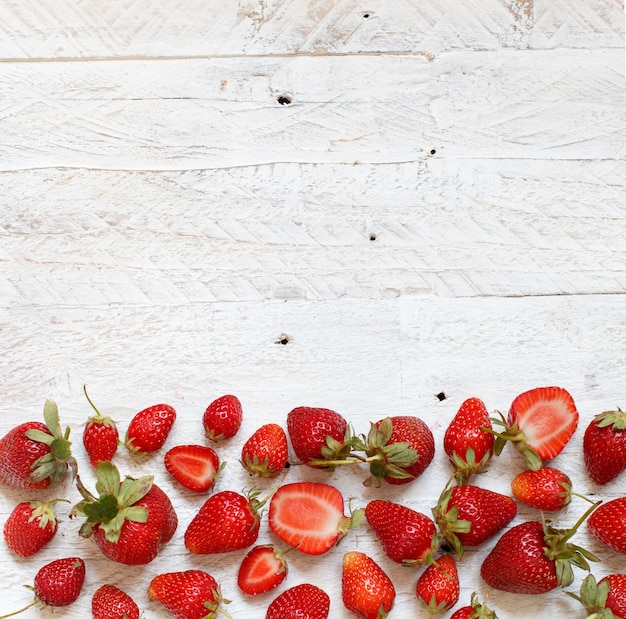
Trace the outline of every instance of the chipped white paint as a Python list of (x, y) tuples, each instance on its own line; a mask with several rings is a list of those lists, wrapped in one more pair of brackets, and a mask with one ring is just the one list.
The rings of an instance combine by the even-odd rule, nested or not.
[[(83, 476), (92, 483), (79, 439), (89, 410), (81, 386), (125, 428), (133, 412), (157, 401), (170, 401), (180, 414), (168, 444), (202, 441), (200, 416), (210, 400), (229, 391), (239, 394), (245, 407), (241, 435), (219, 449), (227, 465), (217, 489), (251, 486), (237, 461), (243, 440), (264, 420), (283, 422), (290, 408), (303, 404), (334, 407), (365, 433), (369, 422), (389, 414), (418, 414), (433, 428), (439, 453), (423, 478), (408, 487), (363, 490), (357, 471), (314, 472), (293, 467), (288, 477), (331, 481), (358, 505), (380, 495), (429, 512), (450, 471), (440, 448), (444, 429), (464, 397), (481, 396), (491, 410), (505, 410), (516, 393), (540, 384), (559, 384), (571, 390), (581, 411), (581, 428), (556, 463), (568, 471), (578, 491), (609, 497), (623, 495), (623, 479), (598, 489), (585, 478), (580, 452), (583, 429), (595, 413), (624, 404), (626, 340), (626, 268), (624, 20), (621, 3), (562, 0), (376, 1), (241, 0), (233, 3), (169, 0), (121, 1), (26, 0), (0, 3), (0, 233), (1, 435), (18, 420), (39, 418), (45, 397), (55, 398), (72, 433)], [(90, 541), (81, 540), (63, 505), (59, 538), (38, 556), (19, 561), (0, 546), (5, 597), (0, 615), (27, 603), (30, 594), (24, 588), (40, 565), (62, 554), (81, 554), (89, 565), (82, 599), (53, 616), (84, 619), (90, 614), (90, 595), (103, 580), (132, 592), (148, 618), (167, 615), (147, 599), (146, 584), (158, 571), (200, 566), (220, 580), (233, 617), (262, 617), (274, 593), (247, 600), (237, 592), (236, 571), (243, 552), (221, 557), (189, 557), (182, 543), (184, 528), (204, 500), (178, 489), (160, 467), (163, 452), (141, 464), (120, 453), (121, 470), (134, 476), (150, 469), (175, 500), (180, 519), (178, 534), (154, 563), (142, 569), (120, 567), (103, 559)], [(283, 588), (307, 580), (322, 584), (332, 596), (331, 619), (349, 619), (340, 602), (339, 567), (343, 550), (357, 547), (375, 556), (392, 576), (399, 594), (392, 617), (422, 616), (413, 593), (417, 573), (388, 562), (365, 525), (327, 555), (316, 560), (289, 553), (290, 574)], [(520, 618), (550, 612), (556, 619), (581, 613), (574, 601), (560, 593), (528, 598), (492, 592), (491, 601), (501, 617)], [(462, 601), (486, 589), (476, 571), (490, 544), (467, 554), (461, 566)], [(509, 450), (479, 482), (505, 492), (522, 462)], [(578, 539), (602, 556), (596, 575), (626, 570), (626, 559), (600, 548), (583, 530)], [(3, 521), (23, 493), (0, 490), (0, 517)], [(562, 519), (571, 524), (584, 507), (576, 501)], [(78, 497), (68, 485), (45, 494)], [(260, 541), (274, 541), (263, 519)], [(523, 508), (515, 522), (537, 515)], [(23, 617), (52, 616), (32, 608)]]

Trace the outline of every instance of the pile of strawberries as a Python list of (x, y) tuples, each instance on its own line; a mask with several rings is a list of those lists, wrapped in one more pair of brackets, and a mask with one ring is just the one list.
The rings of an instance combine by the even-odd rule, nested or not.
[[(275, 423), (264, 423), (242, 444), (240, 462), (252, 477), (275, 478), (275, 486), (264, 495), (212, 489), (224, 466), (214, 446), (237, 435), (243, 419), (241, 402), (233, 395), (221, 396), (208, 406), (201, 421), (210, 444), (179, 444), (165, 451), (163, 467), (179, 485), (194, 493), (211, 493), (184, 530), (184, 546), (190, 554), (208, 555), (242, 551), (236, 583), (243, 594), (252, 596), (272, 591), (287, 579), (288, 551), (313, 556), (324, 555), (357, 526), (370, 526), (389, 561), (420, 569), (413, 593), (430, 617), (456, 607), (460, 597), (459, 562), (467, 548), (479, 546), (499, 535), (481, 564), (480, 575), (490, 589), (519, 594), (540, 594), (573, 584), (576, 568), (589, 572), (578, 593), (565, 592), (580, 601), (588, 616), (597, 619), (626, 618), (626, 574), (610, 574), (597, 582), (590, 569), (597, 557), (571, 540), (583, 524), (598, 541), (615, 552), (626, 554), (626, 497), (596, 503), (582, 496), (588, 505), (572, 528), (562, 529), (546, 515), (564, 509), (575, 494), (568, 474), (546, 464), (560, 454), (578, 427), (579, 415), (570, 393), (559, 387), (539, 387), (518, 395), (506, 415), (491, 416), (479, 398), (467, 398), (447, 427), (442, 444), (450, 463), (450, 479), (430, 513), (421, 513), (399, 502), (378, 498), (346, 513), (346, 501), (331, 480), (286, 482), (289, 468), (295, 464), (331, 472), (346, 467), (362, 468), (365, 486), (407, 486), (425, 472), (435, 456), (435, 440), (429, 427), (416, 416), (389, 416), (372, 423), (368, 433), (358, 436), (341, 414), (326, 408), (298, 407), (287, 414), (286, 429)], [(72, 507), (71, 516), (81, 519), (80, 535), (93, 540), (106, 559), (126, 565), (145, 565), (153, 560), (178, 529), (178, 517), (170, 497), (154, 483), (154, 476), (123, 477), (112, 462), (121, 444), (137, 457), (163, 449), (176, 418), (176, 410), (165, 403), (152, 406), (134, 415), (122, 442), (115, 422), (99, 412), (84, 391), (95, 412), (83, 428), (83, 444), (97, 479), (94, 490), (84, 486), (71, 447), (68, 428), (63, 432), (55, 402), (45, 402), (44, 420), (21, 423), (0, 439), (0, 485), (30, 491), (43, 490), (71, 476), (82, 498)], [(148, 595), (178, 619), (215, 619), (219, 614), (229, 617), (218, 581), (205, 570), (161, 572), (146, 584)], [(393, 612), (396, 589), (384, 566), (359, 550), (345, 550), (341, 567), (342, 605), (355, 616), (365, 619), (382, 619)], [(618, 410), (598, 414), (586, 428), (583, 441), (584, 459), (589, 478), (599, 486), (610, 482), (626, 469), (626, 414)], [(25, 500), (17, 505), (4, 523), (4, 540), (9, 550), (21, 557), (33, 556), (54, 538), (58, 525), (54, 501)], [(65, 557), (46, 564), (34, 576), (32, 605), (66, 606), (79, 599), (86, 573), (86, 563), (79, 557)], [(267, 605), (266, 619), (328, 619), (331, 599), (318, 585), (306, 582), (286, 588)], [(518, 450), (528, 468), (511, 480), (511, 497), (473, 483), (509, 443)], [(103, 583), (92, 596), (93, 619), (139, 619), (139, 607), (129, 595), (113, 584)], [(489, 603), (475, 594), (451, 615), (451, 619), (497, 618)], [(270, 532), (288, 548), (258, 543), (261, 518), (266, 511)], [(518, 501), (537, 510), (537, 518), (507, 527), (517, 514)], [(289, 462), (289, 444), (298, 461)]]

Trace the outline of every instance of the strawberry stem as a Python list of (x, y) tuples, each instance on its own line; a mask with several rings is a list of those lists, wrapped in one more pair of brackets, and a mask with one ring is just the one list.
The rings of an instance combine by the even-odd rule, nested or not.
[(34, 606), (40, 602), (40, 600), (38, 597), (34, 597), (36, 598), (30, 603), (28, 605), (21, 609), (5, 615), (0, 616), (0, 619), (4, 619), (6, 618), (15, 616), (25, 611)]

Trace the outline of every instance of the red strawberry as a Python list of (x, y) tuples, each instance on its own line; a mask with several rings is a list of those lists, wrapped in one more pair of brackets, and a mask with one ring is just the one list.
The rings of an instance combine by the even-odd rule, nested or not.
[(511, 405), (506, 422), (503, 417), (495, 422), (504, 427), (504, 431), (498, 434), (494, 447), (494, 453), (499, 456), (505, 443), (511, 441), (523, 456), (529, 468), (536, 470), (542, 466), (542, 461), (551, 460), (561, 452), (577, 428), (579, 415), (572, 397), (564, 388), (551, 386), (536, 388), (518, 395)]
[(243, 559), (238, 572), (238, 586), (245, 594), (254, 595), (266, 592), (278, 586), (287, 577), (287, 564), (284, 558), (284, 552), (280, 554), (274, 545), (259, 545), (252, 548)]
[(368, 503), (365, 509), (365, 517), (377, 536), (387, 556), (394, 561), (408, 565), (419, 565), (429, 562), (438, 546), (439, 539), (436, 533), (436, 526), (432, 519), (425, 515), (400, 504), (384, 500), (373, 500)]
[(270, 530), (283, 541), (303, 553), (311, 555), (320, 555), (331, 549), (351, 528), (360, 524), (363, 518), (363, 510), (357, 510), (349, 517), (344, 516), (344, 498), (337, 489), (327, 484), (304, 481), (281, 486), (271, 499), (268, 519)]
[(395, 589), (391, 580), (387, 575), (373, 559), (363, 553), (356, 551), (351, 551), (344, 555), (342, 563), (342, 579), (341, 583), (343, 604), (349, 612), (363, 619), (384, 619), (390, 611), (395, 600)]
[(83, 432), (83, 443), (89, 458), (91, 464), (95, 469), (99, 461), (111, 461), (116, 453), (119, 442), (119, 435), (117, 427), (114, 421), (109, 416), (103, 416), (95, 406), (86, 391), (86, 387), (84, 387), (84, 392), (86, 397), (96, 414), (92, 416), (88, 419)]
[(586, 429), (583, 440), (583, 448), (584, 460), (589, 476), (595, 483), (603, 485), (615, 479), (626, 467), (626, 414), (619, 409), (615, 411), (608, 411), (595, 416)]
[(462, 557), (465, 547), (474, 547), (480, 545), (507, 525), (516, 516), (517, 508), (515, 501), (511, 497), (474, 485), (466, 484), (459, 486), (454, 486), (444, 491), (433, 514), (442, 535), (454, 549), (458, 556)]
[(233, 437), (238, 431), (242, 422), (242, 404), (236, 396), (228, 394), (220, 397), (209, 404), (204, 413), (202, 421), (205, 433), (209, 440), (216, 442)]
[(224, 490), (211, 496), (202, 506), (199, 511), (189, 524), (184, 535), (184, 542), (187, 549), (193, 554), (211, 554), (229, 552), (246, 548), (255, 543), (258, 537), (260, 520), (259, 511), (265, 501), (259, 501), (254, 493), (247, 497), (241, 494), (228, 490)]
[(472, 474), (484, 472), (492, 455), (495, 438), (493, 434), (485, 430), (485, 428), (491, 429), (492, 425), (485, 404), (479, 398), (469, 398), (463, 402), (455, 416), (445, 431), (443, 443), (445, 452), (455, 468), (455, 475), (458, 481), (467, 481)]
[(148, 591), (150, 599), (160, 603), (177, 619), (214, 619), (221, 613), (227, 617), (231, 617), (220, 605), (229, 602), (222, 597), (217, 582), (209, 573), (196, 569), (192, 570), (165, 573), (158, 575), (151, 581)]
[(164, 459), (165, 468), (182, 486), (194, 492), (201, 493), (212, 488), (218, 475), (223, 468), (219, 463), (219, 458), (215, 451), (209, 447), (198, 445), (180, 445), (174, 447), (167, 452)]
[(496, 613), (487, 606), (486, 602), (480, 603), (476, 593), (472, 593), (470, 604), (459, 609), (452, 614), (449, 619), (497, 619)]
[(432, 615), (442, 613), (456, 604), (459, 598), (460, 590), (457, 567), (454, 559), (449, 555), (443, 555), (425, 569), (418, 579), (416, 586), (416, 595), (421, 606)]
[(626, 497), (620, 497), (609, 501), (600, 505), (590, 517), (587, 523), (589, 530), (594, 537), (613, 550), (620, 553), (626, 553)]
[(559, 510), (568, 505), (571, 499), (571, 480), (566, 474), (556, 468), (548, 467), (543, 467), (535, 471), (529, 469), (518, 474), (511, 482), (512, 493), (519, 501), (537, 509), (550, 512)]
[(481, 565), (481, 577), (492, 588), (513, 593), (534, 594), (544, 593), (571, 584), (574, 578), (572, 567), (574, 565), (582, 569), (589, 570), (588, 560), (598, 561), (592, 554), (568, 541), (581, 524), (598, 505), (594, 503), (572, 528), (565, 530), (556, 529), (548, 524), (534, 521), (526, 521), (507, 530), (500, 538)]
[(12, 552), (21, 557), (27, 557), (36, 553), (53, 539), (58, 529), (58, 521), (54, 507), (55, 503), (66, 499), (55, 499), (45, 503), (40, 501), (26, 502), (19, 503), (13, 510), (4, 525), (4, 537), (7, 545)]
[(71, 444), (69, 440), (69, 426), (63, 434), (60, 424), (57, 405), (50, 400), (46, 400), (43, 414), (45, 423), (35, 421), (23, 423), (14, 428), (0, 439), (0, 485), (23, 489), (34, 490), (46, 489), (51, 483), (58, 483), (64, 479), (69, 468), (75, 477), (77, 466), (76, 461), (71, 453)]
[(589, 616), (595, 619), (626, 619), (626, 574), (611, 574), (602, 578), (598, 583), (593, 575), (589, 574), (582, 582), (579, 595), (567, 592), (572, 597), (582, 603)]
[(287, 438), (284, 431), (279, 425), (271, 423), (262, 426), (253, 433), (243, 446), (241, 454), (241, 462), (245, 469), (253, 475), (264, 477), (276, 477), (287, 466), (288, 450)]
[(168, 437), (176, 417), (176, 410), (168, 404), (156, 404), (140, 411), (132, 418), (127, 431), (124, 444), (131, 453), (137, 455), (154, 452), (163, 446)]
[(100, 494), (97, 498), (88, 491), (79, 480), (78, 487), (84, 499), (75, 506), (72, 513), (87, 517), (79, 533), (84, 537), (92, 536), (105, 557), (120, 563), (131, 565), (143, 565), (153, 560), (162, 546), (172, 538), (177, 527), (178, 519), (171, 502), (167, 496), (153, 481), (152, 476), (145, 476), (138, 479), (127, 477), (121, 482), (119, 471), (111, 462), (100, 462), (96, 470), (98, 481), (96, 488)]
[(323, 590), (316, 586), (308, 583), (304, 583), (288, 589), (274, 599), (267, 609), (265, 619), (287, 619), (291, 618), (306, 619), (328, 619), (330, 604), (330, 598)]
[(139, 619), (140, 613), (138, 606), (130, 596), (119, 588), (109, 584), (106, 584), (99, 587), (94, 593), (92, 597), (92, 611), (93, 619)]

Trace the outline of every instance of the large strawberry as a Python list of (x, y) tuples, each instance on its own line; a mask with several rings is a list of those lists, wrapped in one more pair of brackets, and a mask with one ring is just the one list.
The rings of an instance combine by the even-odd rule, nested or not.
[(342, 575), (341, 586), (343, 603), (347, 610), (362, 619), (384, 619), (390, 611), (394, 603), (396, 594), (392, 581), (379, 565), (369, 556), (361, 552), (352, 551), (344, 554), (342, 565)]
[(44, 405), (43, 415), (45, 423), (34, 421), (22, 423), (14, 428), (0, 439), (0, 485), (23, 489), (34, 490), (46, 489), (51, 483), (62, 482), (69, 468), (75, 477), (77, 468), (76, 461), (72, 455), (69, 437), (69, 427), (63, 433), (60, 423), (57, 404), (48, 399)]
[(626, 414), (619, 409), (615, 411), (607, 411), (595, 416), (586, 429), (583, 440), (583, 448), (584, 460), (589, 477), (597, 484), (603, 485), (615, 479), (620, 473), (626, 469)]
[(421, 606), (432, 615), (442, 613), (456, 604), (459, 598), (460, 591), (459, 580), (456, 562), (451, 555), (442, 555), (422, 572), (416, 584), (416, 595)]
[(584, 607), (590, 618), (597, 619), (626, 619), (626, 574), (612, 574), (605, 576), (598, 583), (593, 575), (589, 574), (582, 582), (579, 594), (566, 592), (572, 597), (578, 600)]
[(626, 497), (620, 497), (601, 504), (589, 518), (587, 522), (588, 529), (595, 538), (613, 550), (620, 553), (626, 553)]
[(250, 474), (262, 477), (277, 477), (287, 465), (288, 451), (287, 437), (282, 427), (272, 422), (261, 426), (251, 435), (242, 447), (241, 458), (241, 463)]
[(201, 493), (205, 492), (212, 488), (217, 477), (223, 468), (220, 464), (218, 455), (213, 449), (207, 446), (191, 444), (189, 445), (177, 445), (166, 452), (164, 459), (164, 465), (168, 472), (184, 487), (194, 492)]
[(499, 455), (507, 442), (512, 442), (524, 458), (528, 467), (534, 470), (539, 469), (544, 461), (552, 460), (562, 451), (576, 430), (580, 418), (572, 396), (564, 388), (553, 386), (532, 389), (517, 396), (511, 404), (507, 419), (502, 418), (492, 420), (504, 428), (497, 436), (494, 446), (494, 454)]
[(454, 474), (458, 481), (467, 481), (473, 474), (484, 472), (492, 456), (495, 439), (494, 434), (486, 430), (492, 429), (492, 424), (486, 407), (483, 401), (474, 397), (464, 401), (445, 431), (443, 442), (444, 449), (455, 469)]
[(492, 609), (487, 606), (486, 601), (480, 602), (475, 592), (471, 594), (470, 604), (462, 607), (458, 609), (451, 615), (449, 619), (498, 619), (496, 613)]
[(515, 476), (511, 483), (512, 492), (516, 499), (534, 508), (549, 512), (560, 510), (570, 503), (572, 494), (572, 482), (568, 475), (558, 469), (546, 466), (536, 470), (527, 469)]
[(309, 583), (303, 583), (290, 588), (286, 590), (273, 600), (268, 607), (265, 619), (286, 619), (290, 618), (313, 619), (328, 619), (330, 604), (330, 599), (327, 593), (320, 588)]
[(77, 485), (84, 499), (74, 507), (72, 514), (86, 517), (79, 533), (84, 537), (93, 537), (97, 545), (106, 557), (117, 562), (130, 565), (139, 565), (148, 563), (154, 559), (162, 546), (172, 538), (177, 527), (178, 519), (171, 502), (165, 493), (154, 483), (152, 475), (135, 479), (127, 476), (122, 482), (118, 469), (111, 462), (99, 462), (97, 469), (97, 498), (87, 490), (79, 479)]
[(129, 424), (126, 434), (124, 444), (133, 455), (140, 455), (155, 452), (163, 446), (169, 435), (176, 418), (176, 410), (168, 404), (156, 404), (140, 411), (134, 415)]
[(271, 531), (287, 544), (305, 554), (320, 555), (331, 549), (351, 528), (361, 523), (363, 518), (363, 510), (356, 510), (348, 517), (344, 515), (344, 498), (337, 489), (329, 485), (315, 482), (303, 481), (281, 486), (271, 498), (268, 520)]
[(283, 582), (287, 575), (288, 569), (284, 554), (291, 549), (279, 553), (275, 546), (271, 544), (254, 546), (244, 557), (239, 567), (237, 583), (242, 592), (249, 595), (255, 595), (269, 591)]
[(108, 584), (104, 584), (97, 589), (93, 595), (91, 604), (93, 619), (139, 619), (140, 613), (138, 606), (131, 597), (127, 593), (115, 586)]
[(234, 395), (228, 394), (218, 398), (210, 403), (203, 415), (202, 421), (206, 437), (210, 440), (216, 442), (233, 437), (238, 431), (242, 422), (242, 406), (240, 400)]
[(116, 453), (119, 442), (119, 433), (116, 424), (110, 417), (102, 415), (90, 398), (84, 386), (84, 392), (88, 401), (95, 412), (88, 420), (83, 431), (83, 444), (88, 455), (91, 465), (95, 468), (100, 461), (111, 461)]
[(365, 517), (377, 536), (387, 556), (396, 562), (412, 566), (428, 563), (439, 544), (439, 539), (434, 521), (426, 515), (398, 503), (377, 499), (369, 502), (365, 509)]

